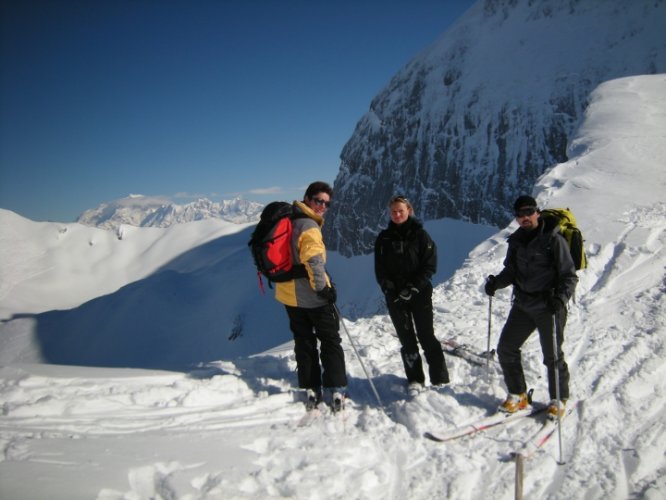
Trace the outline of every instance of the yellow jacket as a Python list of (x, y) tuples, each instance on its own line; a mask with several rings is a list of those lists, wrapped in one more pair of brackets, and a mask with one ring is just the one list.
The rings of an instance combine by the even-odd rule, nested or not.
[(318, 296), (316, 292), (331, 284), (325, 269), (326, 259), (326, 250), (323, 240), (321, 229), (323, 225), (323, 218), (312, 211), (308, 206), (301, 202), (294, 201), (295, 212), (301, 214), (292, 220), (293, 233), (291, 243), (291, 247), (294, 264), (303, 264), (309, 276), (275, 284), (275, 299), (288, 306), (308, 308), (314, 308), (326, 305), (328, 301)]

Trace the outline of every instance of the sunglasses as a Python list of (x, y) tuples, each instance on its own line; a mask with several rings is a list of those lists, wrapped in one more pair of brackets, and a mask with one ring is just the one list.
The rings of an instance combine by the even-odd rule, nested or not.
[(406, 197), (402, 196), (395, 196), (390, 200), (389, 205), (393, 204), (394, 203), (401, 203), (410, 204), (410, 203)]
[(312, 198), (312, 201), (316, 204), (320, 206), (324, 206), (327, 208), (329, 208), (332, 202), (324, 200), (320, 198)]
[(528, 217), (534, 215), (537, 211), (536, 207), (526, 207), (528, 208), (523, 208), (515, 211), (514, 213), (516, 218)]

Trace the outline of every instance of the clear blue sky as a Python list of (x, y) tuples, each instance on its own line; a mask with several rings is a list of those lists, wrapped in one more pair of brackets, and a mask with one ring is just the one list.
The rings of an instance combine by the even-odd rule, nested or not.
[[(470, 0), (37, 0), (1, 0), (0, 91), (0, 206), (35, 220), (72, 221), (84, 210), (134, 193), (155, 196), (204, 196), (216, 201), (238, 196), (257, 201), (300, 198), (305, 185), (312, 180), (334, 181), (339, 168), (339, 154), (372, 99), (404, 64), (434, 41), (474, 3)], [(272, 194), (259, 194), (267, 188), (277, 188)]]

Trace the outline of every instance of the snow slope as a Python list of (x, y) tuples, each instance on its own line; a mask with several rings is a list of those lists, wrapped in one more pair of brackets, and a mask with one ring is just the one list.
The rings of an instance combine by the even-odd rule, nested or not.
[[(171, 369), (186, 370), (202, 362), (233, 359), (265, 350), (290, 339), (283, 307), (272, 298), (272, 291), (262, 295), (247, 245), (253, 227), (216, 220), (199, 221), (163, 229), (126, 226), (121, 240), (111, 232), (75, 224), (33, 223), (11, 212), (0, 210), (0, 222), (5, 228), (0, 256), (3, 265), (0, 269), (0, 319), (11, 319), (2, 329), (0, 363), (39, 362), (93, 366)], [(367, 272), (373, 265), (367, 258), (332, 262), (329, 271), (341, 290), (346, 290), (339, 306), (349, 318), (380, 309), (380, 293)], [(438, 283), (451, 276), (471, 248), (495, 231), (491, 227), (473, 226), (452, 219), (427, 223), (434, 236), (456, 232), (457, 244), (441, 244), (439, 256), (442, 261), (434, 280)]]
[(54, 308), (62, 309), (74, 307), (89, 299), (115, 291), (120, 287), (148, 276), (191, 249), (193, 244), (198, 246), (254, 225), (250, 224), (239, 225), (218, 220), (197, 221), (186, 225), (175, 225), (166, 229), (154, 228), (140, 228), (128, 225), (121, 226), (121, 233), (87, 227), (76, 223), (63, 223), (33, 222), (7, 210), (0, 209), (0, 247), (2, 262), (0, 269), (0, 319), (7, 318), (12, 312), (35, 313)]
[[(201, 245), (172, 260), (146, 257), (149, 248), (137, 244), (125, 263), (153, 267), (112, 290), (93, 274), (90, 286), (75, 273), (97, 272), (115, 257), (92, 254), (99, 240), (85, 253), (78, 247), (50, 262), (53, 269), (45, 273), (40, 254), (57, 233), (40, 242), (32, 239), (58, 225), (16, 230), (27, 222), (2, 211), (0, 260), (4, 322), (0, 326), (0, 396), (3, 403), (0, 419), (0, 498), (105, 499), (324, 498), (514, 498), (514, 464), (507, 456), (538, 424), (528, 421), (441, 445), (423, 438), (424, 431), (451, 427), (490, 413), (505, 393), (495, 365), (488, 381), (484, 368), (447, 356), (452, 383), (444, 389), (429, 390), (409, 401), (404, 393), (398, 341), (385, 313), (369, 314), (378, 304), (369, 257), (346, 259), (330, 255), (344, 309), (357, 308), (345, 324), (379, 392), (384, 408), (378, 404), (343, 329), (352, 400), (343, 420), (327, 415), (307, 428), (296, 425), (304, 410), (295, 386), (295, 364), (289, 341), (284, 344), (285, 313), (269, 298), (248, 297), (233, 279), (246, 280), (248, 262), (239, 255), (250, 229), (201, 231)], [(570, 146), (569, 161), (551, 168), (533, 190), (542, 206), (571, 206), (580, 221), (589, 250), (589, 268), (583, 271), (567, 329), (565, 350), (572, 375), (571, 393), (581, 399), (576, 411), (563, 425), (564, 465), (558, 465), (557, 437), (525, 465), (525, 498), (664, 498), (666, 491), (666, 324), (666, 254), (666, 180), (662, 160), (666, 155), (666, 75), (623, 78), (600, 85), (592, 96), (586, 118)], [(271, 350), (238, 357), (201, 356), (205, 362), (169, 372), (149, 353), (155, 351), (186, 365), (187, 358), (172, 355), (187, 343), (169, 344), (140, 312), (153, 319), (174, 309), (183, 310), (215, 289), (206, 279), (210, 273), (228, 285), (214, 297), (236, 301), (247, 311), (239, 341), (246, 342), (273, 335)], [(478, 244), (451, 278), (438, 282), (434, 297), (437, 335), (454, 338), (485, 349), (489, 302), (480, 288), (486, 275), (500, 270), (511, 225)], [(39, 325), (50, 321), (59, 328), (48, 330), (52, 347), (62, 338), (75, 359), (92, 348), (95, 336), (113, 353), (112, 333), (120, 336), (125, 350), (147, 350), (125, 369), (96, 353), (87, 367), (43, 362)], [(546, 389), (538, 342), (532, 337), (523, 350), (526, 373), (538, 399), (545, 398)], [(492, 304), (492, 338), (495, 343), (509, 307), (510, 291), (501, 291)], [(431, 228), (441, 250), (456, 245), (460, 230), (441, 222)], [(204, 324), (189, 314), (182, 320), (191, 341), (211, 346)], [(92, 332), (70, 341), (65, 326), (80, 328), (83, 321)], [(145, 292), (159, 292), (182, 292), (172, 300), (146, 299)], [(46, 310), (52, 307), (70, 307), (68, 319)], [(32, 298), (35, 291), (50, 285), (57, 292)], [(117, 312), (124, 320), (110, 329), (104, 326)], [(131, 337), (122, 335), (134, 320), (140, 326)], [(6, 239), (7, 230), (17, 231), (27, 240)], [(213, 253), (227, 264), (210, 267)], [(79, 226), (63, 225), (71, 237)], [(220, 300), (221, 318), (229, 313)]]

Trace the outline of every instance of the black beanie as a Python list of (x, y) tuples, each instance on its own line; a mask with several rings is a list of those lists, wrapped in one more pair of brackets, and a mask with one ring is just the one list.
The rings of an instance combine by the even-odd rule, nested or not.
[(533, 207), (538, 208), (536, 200), (532, 197), (527, 195), (523, 195), (518, 197), (514, 203), (514, 212), (521, 208), (526, 207)]

